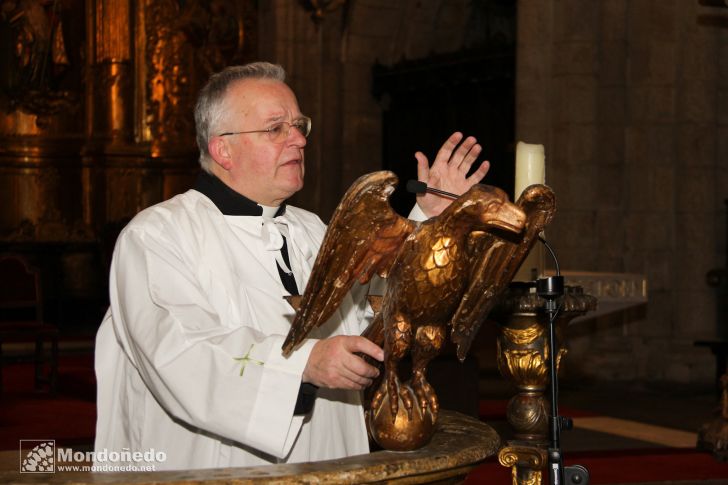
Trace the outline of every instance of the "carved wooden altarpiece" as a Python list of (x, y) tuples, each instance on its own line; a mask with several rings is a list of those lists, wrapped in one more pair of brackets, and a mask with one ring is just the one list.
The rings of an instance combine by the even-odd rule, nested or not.
[(0, 2), (0, 240), (0, 250), (26, 253), (59, 281), (48, 285), (63, 293), (81, 295), (104, 288), (102, 273), (106, 239), (113, 239), (123, 223), (140, 210), (189, 188), (198, 170), (192, 110), (196, 94), (210, 74), (228, 65), (254, 60), (256, 45), (257, 2), (250, 0), (4, 0)]

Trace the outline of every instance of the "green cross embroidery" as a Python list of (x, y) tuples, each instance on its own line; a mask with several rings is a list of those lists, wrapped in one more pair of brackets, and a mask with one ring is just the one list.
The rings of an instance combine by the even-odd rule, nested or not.
[(248, 362), (251, 362), (258, 365), (264, 365), (264, 362), (251, 358), (250, 354), (255, 344), (252, 344), (249, 350), (244, 356), (236, 358), (232, 358), (236, 361), (242, 362), (241, 363), (240, 377), (241, 375), (242, 377), (246, 366)]

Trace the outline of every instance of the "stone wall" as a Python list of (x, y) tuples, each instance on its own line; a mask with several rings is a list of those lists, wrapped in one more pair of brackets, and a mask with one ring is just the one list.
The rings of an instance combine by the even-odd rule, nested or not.
[(456, 51), (466, 43), (471, 2), (467, 0), (402, 0), (394, 2), (387, 0), (350, 0), (346, 6), (325, 14), (317, 24), (299, 2), (287, 0), (260, 1), (260, 58), (283, 64), (289, 75), (289, 81), (298, 96), (301, 109), (312, 117), (314, 124), (306, 155), (308, 176), (304, 190), (293, 201), (317, 212), (325, 219), (331, 215), (342, 194), (356, 178), (365, 173), (382, 168), (382, 107), (372, 94), (372, 67), (376, 62), (389, 66), (400, 60), (422, 58), (432, 53)]
[(547, 145), (547, 182), (557, 191), (559, 212), (548, 234), (560, 255), (562, 268), (646, 274), (650, 298), (645, 311), (599, 319), (573, 331), (567, 374), (614, 380), (664, 381), (695, 384), (712, 382), (714, 366), (707, 350), (693, 347), (694, 340), (728, 336), (728, 328), (716, 326), (715, 292), (706, 285), (705, 273), (725, 263), (725, 211), (723, 201), (728, 195), (728, 11), (700, 7), (697, 2), (677, 0), (638, 0), (560, 1), (520, 0), (518, 18), (516, 137)]
[[(566, 375), (609, 380), (659, 381), (711, 385), (714, 365), (707, 350), (693, 347), (694, 340), (728, 336), (728, 328), (717, 328), (714, 291), (705, 284), (706, 271), (725, 264), (725, 199), (728, 195), (728, 10), (709, 9), (689, 0), (518, 0), (516, 132), (519, 140), (546, 144), (547, 182), (558, 194), (559, 213), (548, 234), (565, 269), (646, 274), (650, 299), (647, 308), (605, 317), (572, 329), (571, 354), (566, 360)], [(348, 0), (346, 7), (325, 14), (318, 26), (297, 1), (271, 0), (260, 3), (259, 43), (261, 58), (284, 64), (303, 110), (315, 119), (307, 153), (309, 176), (297, 202), (328, 218), (346, 187), (360, 174), (381, 168), (381, 107), (371, 94), (371, 68), (375, 61), (389, 66), (404, 58), (417, 59), (434, 52), (453, 52), (466, 45), (472, 2), (432, 0)]]

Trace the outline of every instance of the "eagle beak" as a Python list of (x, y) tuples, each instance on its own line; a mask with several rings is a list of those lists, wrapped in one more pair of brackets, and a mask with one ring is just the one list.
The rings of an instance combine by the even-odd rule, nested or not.
[(521, 232), (524, 228), (526, 223), (526, 215), (522, 209), (513, 203), (508, 202), (504, 202), (492, 216), (488, 222), (492, 226), (497, 227), (506, 231), (517, 233)]

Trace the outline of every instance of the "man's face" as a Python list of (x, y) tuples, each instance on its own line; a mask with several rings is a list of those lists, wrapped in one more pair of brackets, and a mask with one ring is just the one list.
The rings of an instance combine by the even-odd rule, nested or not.
[[(272, 141), (267, 133), (244, 133), (218, 137), (224, 144), (226, 157), (223, 164), (216, 158), (217, 163), (212, 164), (213, 173), (232, 188), (255, 202), (276, 207), (303, 187), (304, 171), (304, 148), (307, 140), (298, 129), (291, 128), (286, 139), (278, 143)], [(220, 133), (257, 130), (264, 130), (281, 121), (292, 122), (302, 116), (295, 96), (288, 86), (279, 81), (260, 79), (249, 79), (234, 83), (228, 89), (225, 99), (226, 112), (218, 129)]]

